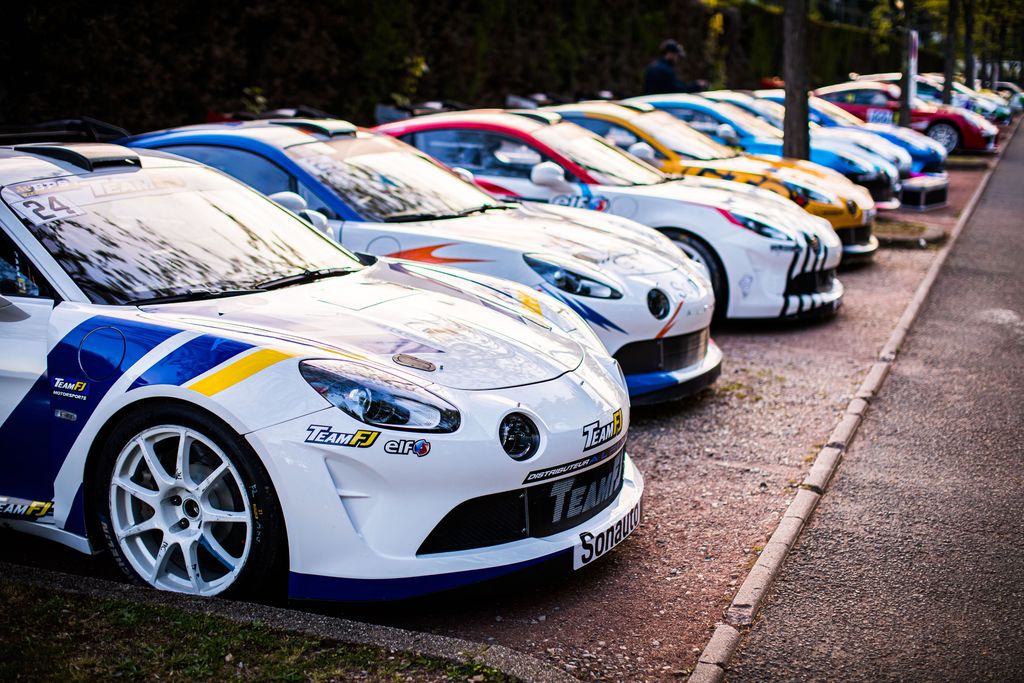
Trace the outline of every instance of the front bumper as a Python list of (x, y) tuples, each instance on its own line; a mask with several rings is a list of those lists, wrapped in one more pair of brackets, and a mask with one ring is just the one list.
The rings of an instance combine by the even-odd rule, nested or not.
[(289, 572), (288, 592), (291, 599), (310, 600), (352, 601), (357, 602), (405, 599), (451, 589), (495, 578), (545, 563), (559, 561), (567, 569), (577, 570), (597, 560), (625, 539), (640, 523), (642, 512), (641, 502), (644, 488), (644, 479), (628, 455), (624, 455), (623, 485), (615, 502), (579, 526), (545, 538), (528, 538), (499, 546), (416, 557), (416, 575), (386, 578), (351, 577), (306, 573), (294, 571)]
[[(714, 382), (721, 373), (723, 354), (714, 341), (707, 338), (705, 352), (698, 362), (673, 370), (667, 369), (641, 373), (625, 374), (632, 406), (649, 405), (676, 400), (696, 394)], [(703, 334), (707, 335), (708, 331), (704, 329)]]

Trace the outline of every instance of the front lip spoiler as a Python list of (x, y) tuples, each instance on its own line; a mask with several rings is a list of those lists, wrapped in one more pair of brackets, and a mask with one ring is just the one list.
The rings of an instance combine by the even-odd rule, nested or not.
[(683, 382), (650, 392), (630, 396), (630, 406), (645, 406), (674, 401), (694, 395), (715, 382), (722, 372), (722, 362), (720, 358), (715, 365), (700, 375)]
[(858, 263), (864, 261), (871, 260), (879, 248), (879, 242), (876, 236), (871, 235), (869, 242), (862, 244), (851, 244), (843, 245), (843, 255), (840, 267), (853, 263)]

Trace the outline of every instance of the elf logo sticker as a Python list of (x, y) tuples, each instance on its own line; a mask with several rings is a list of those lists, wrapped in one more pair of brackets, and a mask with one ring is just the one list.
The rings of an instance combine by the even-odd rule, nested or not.
[(623, 424), (622, 410), (620, 409), (613, 413), (611, 421), (603, 424), (599, 420), (585, 426), (582, 433), (584, 440), (584, 451), (594, 448), (608, 442), (616, 437), (622, 432)]
[(60, 377), (53, 377), (52, 391), (53, 395), (82, 401), (87, 400), (89, 391), (89, 386), (88, 382), (77, 380), (71, 380)]
[(552, 204), (593, 210), (600, 211), (606, 211), (609, 205), (609, 201), (606, 197), (596, 196), (589, 197), (581, 195), (559, 195), (554, 197), (550, 200)]
[(406, 440), (392, 440), (385, 443), (384, 448), (385, 452), (390, 454), (407, 455), (411, 454), (420, 457), (424, 457), (430, 452), (431, 446), (430, 442), (424, 439), (412, 440)]
[(307, 435), (305, 442), (356, 448), (368, 448), (374, 444), (381, 432), (368, 430), (358, 430), (352, 433), (333, 431), (331, 426), (319, 425), (310, 425), (307, 429)]

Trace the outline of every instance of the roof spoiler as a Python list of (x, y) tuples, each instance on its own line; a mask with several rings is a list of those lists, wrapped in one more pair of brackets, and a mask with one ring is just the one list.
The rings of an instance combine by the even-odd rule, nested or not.
[(312, 119), (290, 118), (288, 119), (273, 119), (268, 122), (272, 124), (294, 128), (304, 132), (322, 135), (329, 138), (333, 137), (354, 135), (357, 131), (357, 126), (346, 121), (335, 119)]
[(33, 124), (0, 126), (0, 145), (14, 145), (47, 142), (111, 142), (128, 136), (129, 132), (124, 128), (89, 117), (84, 117), (54, 120)]
[(38, 156), (46, 157), (71, 164), (90, 172), (99, 168), (105, 168), (122, 166), (140, 168), (140, 161), (138, 155), (132, 150), (119, 145), (100, 143), (76, 143), (61, 145), (38, 143), (15, 146), (13, 150)]

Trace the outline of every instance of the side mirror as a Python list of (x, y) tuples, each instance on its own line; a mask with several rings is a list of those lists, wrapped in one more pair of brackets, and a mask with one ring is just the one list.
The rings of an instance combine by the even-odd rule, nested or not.
[(639, 141), (631, 145), (627, 149), (628, 153), (642, 160), (653, 164), (655, 161), (655, 151), (651, 145), (643, 141)]
[(531, 182), (537, 185), (557, 190), (563, 190), (567, 188), (568, 184), (565, 178), (564, 169), (556, 163), (549, 161), (544, 161), (533, 166), (531, 170), (530, 177)]
[(16, 322), (30, 318), (29, 314), (24, 311), (8, 299), (0, 294), (0, 322)]
[(269, 199), (273, 201), (284, 208), (289, 210), (299, 215), (309, 207), (305, 199), (295, 192), (284, 191), (269, 195)]
[(475, 179), (473, 173), (466, 169), (461, 167), (455, 167), (450, 169), (458, 176), (465, 181), (470, 183), (474, 183)]
[(329, 235), (330, 235), (329, 223), (327, 218), (324, 214), (314, 210), (306, 209), (298, 212), (298, 215), (314, 226), (317, 229)]
[(732, 145), (739, 143), (739, 138), (734, 128), (729, 123), (721, 123), (716, 129), (715, 135), (727, 144)]

